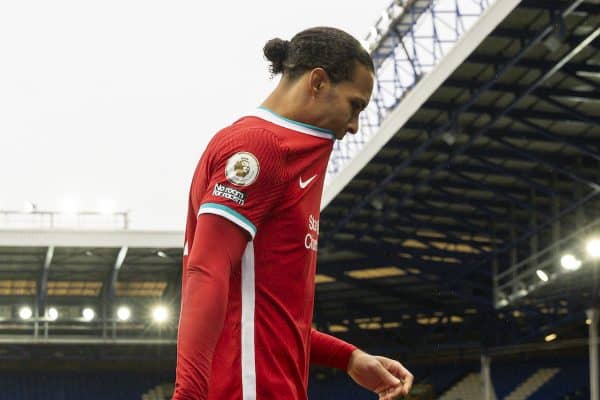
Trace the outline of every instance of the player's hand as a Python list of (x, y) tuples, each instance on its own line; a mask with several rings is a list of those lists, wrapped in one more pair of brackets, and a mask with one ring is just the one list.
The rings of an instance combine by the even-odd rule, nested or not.
[(397, 361), (384, 357), (371, 355), (357, 349), (352, 354), (348, 364), (347, 372), (354, 381), (365, 388), (374, 392), (379, 395), (379, 400), (392, 400), (401, 395), (407, 395), (412, 387), (414, 376)]

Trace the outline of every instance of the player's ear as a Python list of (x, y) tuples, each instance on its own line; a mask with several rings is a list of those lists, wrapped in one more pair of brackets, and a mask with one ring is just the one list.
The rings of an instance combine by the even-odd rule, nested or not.
[(316, 97), (330, 82), (329, 77), (325, 69), (319, 67), (312, 69), (309, 73), (308, 81), (311, 97)]

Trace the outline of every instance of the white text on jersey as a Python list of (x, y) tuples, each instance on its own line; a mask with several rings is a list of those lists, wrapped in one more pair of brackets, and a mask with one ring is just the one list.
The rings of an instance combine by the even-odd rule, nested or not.
[(316, 252), (318, 248), (318, 238), (319, 224), (319, 220), (317, 219), (311, 214), (308, 220), (308, 226), (309, 232), (306, 234), (304, 242), (305, 248)]

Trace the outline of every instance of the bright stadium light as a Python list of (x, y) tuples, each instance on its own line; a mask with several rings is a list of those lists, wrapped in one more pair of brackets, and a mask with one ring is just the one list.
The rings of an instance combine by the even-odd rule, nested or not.
[(19, 317), (23, 320), (27, 320), (31, 318), (33, 314), (32, 309), (28, 306), (24, 306), (19, 309)]
[(95, 311), (91, 308), (87, 307), (85, 308), (84, 308), (82, 312), (82, 316), (85, 321), (92, 321), (95, 317)]
[(585, 323), (587, 324), (585, 325), (591, 325), (591, 321), (592, 323), (591, 319), (587, 318), (589, 319), (586, 319)]
[(557, 338), (557, 334), (553, 333), (552, 333), (548, 335), (544, 338), (545, 342), (549, 342), (553, 341)]
[(596, 238), (591, 238), (593, 239), (589, 239), (586, 245), (586, 250), (589, 256), (593, 258), (600, 258), (600, 239)]
[(167, 258), (168, 256), (164, 251), (159, 250), (156, 254), (160, 257), (163, 258)]
[(567, 254), (562, 256), (560, 262), (563, 268), (567, 270), (574, 271), (580, 268), (582, 263), (581, 261), (571, 254)]
[(52, 307), (51, 307), (47, 310), (46, 314), (46, 318), (50, 321), (56, 321), (58, 318), (58, 311), (56, 308)]
[(526, 285), (522, 282), (518, 284), (518, 289), (516, 293), (518, 296), (523, 297), (527, 295), (528, 293), (528, 291)]
[(541, 281), (546, 282), (549, 280), (547, 273), (540, 269), (539, 268), (536, 272), (537, 275)]
[(131, 312), (129, 308), (125, 306), (122, 306), (118, 308), (117, 312), (117, 316), (120, 321), (125, 321), (129, 320), (131, 316)]
[(166, 307), (161, 305), (154, 307), (152, 314), (153, 320), (158, 323), (162, 323), (166, 321), (168, 318), (168, 311)]

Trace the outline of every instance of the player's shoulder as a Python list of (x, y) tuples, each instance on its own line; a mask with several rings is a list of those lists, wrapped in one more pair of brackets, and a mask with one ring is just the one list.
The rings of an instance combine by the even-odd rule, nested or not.
[(209, 144), (213, 151), (223, 152), (232, 151), (242, 151), (245, 149), (254, 149), (258, 151), (265, 151), (269, 152), (278, 151), (284, 151), (281, 135), (276, 131), (259, 119), (250, 117), (243, 117), (232, 124), (220, 130), (213, 138)]

